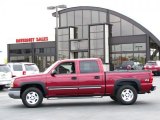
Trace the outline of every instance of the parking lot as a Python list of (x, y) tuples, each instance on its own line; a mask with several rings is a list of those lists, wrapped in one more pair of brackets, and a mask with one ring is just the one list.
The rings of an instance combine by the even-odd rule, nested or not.
[(138, 97), (137, 101), (134, 105), (124, 106), (126, 105), (121, 105), (111, 100), (110, 97), (99, 98), (75, 99), (68, 99), (48, 100), (44, 99), (43, 104), (41, 107), (37, 108), (27, 108), (22, 104), (21, 100), (15, 100), (8, 97), (8, 90), (6, 89), (2, 91), (0, 91), (0, 120), (107, 120), (141, 120), (139, 119), (146, 120), (159, 120), (160, 114), (159, 116), (160, 110), (160, 77), (155, 76), (157, 77), (154, 77), (154, 83), (157, 87), (156, 91), (155, 91), (150, 94), (138, 95)]

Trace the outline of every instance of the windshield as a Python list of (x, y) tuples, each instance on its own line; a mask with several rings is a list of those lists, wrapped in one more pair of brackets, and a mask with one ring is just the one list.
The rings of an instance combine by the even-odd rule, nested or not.
[(57, 61), (54, 63), (43, 72), (45, 74), (46, 74), (58, 63), (60, 62), (58, 61)]
[(10, 70), (7, 66), (1, 65), (0, 66), (0, 72), (5, 72), (6, 73), (10, 72)]

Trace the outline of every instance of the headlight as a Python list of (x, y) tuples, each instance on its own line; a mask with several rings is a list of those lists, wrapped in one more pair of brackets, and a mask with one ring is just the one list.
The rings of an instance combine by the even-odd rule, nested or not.
[(12, 78), (10, 86), (10, 88), (12, 88), (14, 83), (15, 78)]

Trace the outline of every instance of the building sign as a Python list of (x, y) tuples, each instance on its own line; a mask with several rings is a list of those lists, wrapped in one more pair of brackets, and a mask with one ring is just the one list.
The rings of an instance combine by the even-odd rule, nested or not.
[(48, 37), (37, 37), (35, 38), (26, 38), (16, 39), (16, 43), (25, 43), (38, 42), (43, 42), (48, 41)]

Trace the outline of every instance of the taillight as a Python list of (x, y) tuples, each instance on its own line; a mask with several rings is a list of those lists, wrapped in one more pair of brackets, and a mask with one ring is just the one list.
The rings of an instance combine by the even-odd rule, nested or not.
[(22, 75), (26, 75), (26, 71), (24, 71), (23, 70)]
[(153, 81), (153, 73), (151, 71), (149, 81), (151, 84)]

